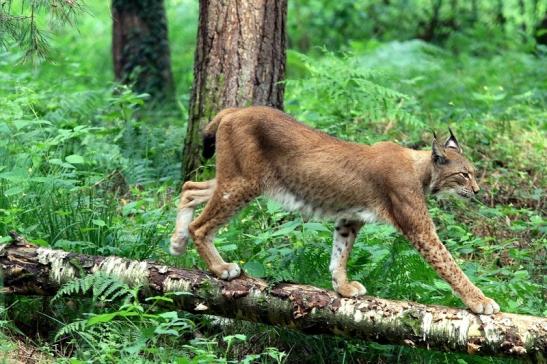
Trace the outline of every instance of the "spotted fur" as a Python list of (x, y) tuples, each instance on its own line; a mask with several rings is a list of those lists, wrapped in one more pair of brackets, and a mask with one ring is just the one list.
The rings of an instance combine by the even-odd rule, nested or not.
[[(443, 145), (434, 138), (431, 151), (416, 151), (388, 142), (377, 143), (371, 146), (345, 142), (301, 124), (283, 112), (267, 107), (229, 108), (220, 112), (206, 128), (205, 135), (208, 140), (216, 139), (216, 179), (205, 182), (186, 182), (183, 188), (175, 232), (172, 237), (171, 252), (177, 254), (183, 251), (189, 236), (194, 240), (197, 250), (213, 273), (224, 280), (238, 277), (241, 269), (234, 263), (225, 263), (212, 242), (216, 231), (242, 207), (258, 196), (265, 195), (278, 201), (289, 210), (299, 211), (307, 215), (336, 219), (336, 225), (330, 269), (335, 290), (342, 296), (352, 297), (364, 294), (366, 290), (362, 284), (348, 281), (346, 270), (347, 261), (359, 230), (364, 223), (377, 220), (394, 225), (406, 236), (443, 279), (445, 279), (473, 312), (491, 314), (499, 311), (499, 306), (485, 295), (466, 277), (437, 236), (434, 225), (428, 213), (425, 197), (427, 193), (451, 192), (469, 198), (479, 191), (473, 166), (463, 155), (457, 139), (452, 133)], [(203, 213), (190, 223), (195, 206), (207, 200)]]

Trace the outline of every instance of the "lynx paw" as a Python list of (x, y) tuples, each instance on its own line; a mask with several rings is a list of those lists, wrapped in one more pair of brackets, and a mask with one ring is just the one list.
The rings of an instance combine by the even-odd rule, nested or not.
[(184, 233), (184, 232), (179, 233), (175, 232), (172, 236), (170, 240), (170, 249), (169, 247), (170, 254), (175, 255), (175, 256), (180, 255), (184, 253), (186, 249), (189, 237), (188, 232)]
[(342, 284), (337, 287), (335, 287), (335, 289), (341, 296), (349, 298), (352, 298), (365, 295), (367, 291), (365, 287), (360, 283), (356, 281), (350, 281), (352, 282), (347, 282)]
[(238, 277), (241, 273), (241, 269), (237, 264), (233, 263), (225, 263), (211, 268), (211, 271), (219, 278), (225, 280), (231, 280)]
[(484, 298), (471, 301), (466, 303), (469, 308), (473, 313), (480, 314), (489, 315), (497, 313), (501, 310), (499, 306), (494, 300), (486, 297), (482, 297)]

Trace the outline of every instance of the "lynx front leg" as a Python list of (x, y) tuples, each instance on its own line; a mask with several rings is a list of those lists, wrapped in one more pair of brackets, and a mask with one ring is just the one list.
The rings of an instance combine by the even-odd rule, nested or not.
[(449, 252), (439, 239), (434, 230), (422, 233), (415, 233), (408, 236), (423, 257), (430, 263), (440, 276), (448, 282), (466, 305), (475, 313), (489, 315), (500, 311), (499, 305), (493, 300), (485, 296), (482, 291), (471, 282), (465, 274), (458, 266)]
[(475, 313), (489, 315), (500, 311), (499, 305), (493, 300), (485, 296), (481, 290), (474, 285), (456, 263), (450, 253), (442, 243), (436, 233), (434, 225), (430, 218), (424, 203), (424, 206), (414, 206), (400, 209), (395, 212), (395, 220), (396, 224), (413, 244), (424, 258), (436, 271), (440, 276), (450, 284), (452, 288), (461, 298), (464, 303)]
[(195, 182), (189, 181), (184, 183), (180, 199), (175, 230), (171, 238), (170, 251), (171, 255), (181, 255), (186, 249), (189, 237), (189, 225), (192, 221), (194, 210), (198, 205), (207, 201), (211, 198), (216, 186), (216, 182), (214, 179), (203, 182)]
[(347, 276), (346, 267), (348, 258), (356, 238), (358, 231), (362, 227), (362, 223), (357, 221), (350, 221), (346, 219), (340, 219), (336, 221), (335, 227), (333, 247), (329, 269), (332, 275), (333, 288), (343, 297), (354, 297), (366, 294), (366, 289), (361, 283), (354, 281), (349, 282)]

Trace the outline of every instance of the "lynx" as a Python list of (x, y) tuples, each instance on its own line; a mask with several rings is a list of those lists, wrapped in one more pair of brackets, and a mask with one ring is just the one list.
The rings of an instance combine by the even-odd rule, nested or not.
[[(366, 289), (361, 283), (347, 280), (346, 266), (350, 252), (360, 229), (365, 223), (375, 221), (390, 223), (406, 236), (424, 258), (453, 289), (474, 313), (491, 314), (499, 312), (498, 304), (486, 296), (468, 279), (439, 239), (427, 208), (425, 197), (427, 193), (452, 192), (464, 197), (473, 197), (479, 190), (473, 166), (464, 156), (453, 131), (443, 145), (434, 137), (431, 151), (412, 150), (390, 142), (382, 142), (369, 146), (343, 141), (311, 128), (276, 109), (255, 106), (244, 108), (229, 108), (220, 112), (204, 130), (204, 157), (212, 157), (216, 142), (216, 178), (205, 182), (185, 182), (181, 195), (175, 231), (171, 239), (170, 253), (177, 255), (185, 250), (189, 237), (193, 239), (198, 251), (210, 270), (221, 279), (230, 280), (239, 276), (241, 271), (237, 264), (224, 262), (213, 243), (215, 232), (242, 207), (258, 196), (264, 195), (280, 203), (287, 209), (310, 215), (330, 218), (335, 221), (334, 241), (329, 269), (331, 273), (333, 287), (342, 297), (356, 297), (366, 294)], [(202, 213), (192, 222), (192, 216), (197, 205), (207, 202)]]

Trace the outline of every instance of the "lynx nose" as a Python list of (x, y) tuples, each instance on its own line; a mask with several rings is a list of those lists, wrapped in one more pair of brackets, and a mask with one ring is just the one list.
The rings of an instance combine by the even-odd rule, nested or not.
[(480, 190), (480, 187), (478, 185), (474, 185), (473, 187), (473, 191), (476, 195)]

